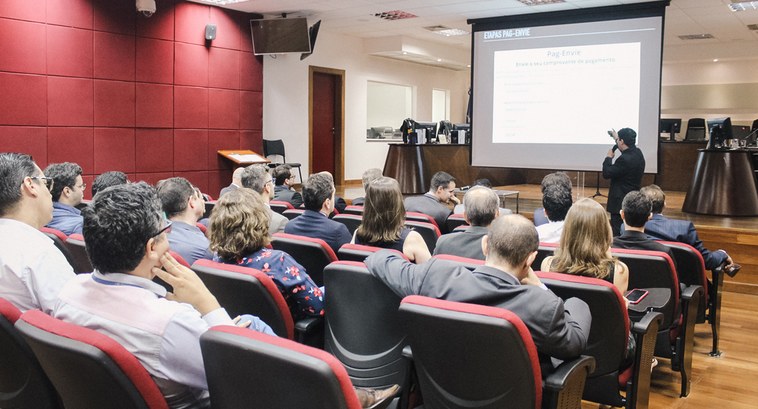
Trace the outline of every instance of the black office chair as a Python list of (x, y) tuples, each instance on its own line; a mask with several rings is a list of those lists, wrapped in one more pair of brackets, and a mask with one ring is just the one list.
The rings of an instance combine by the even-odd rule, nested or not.
[(273, 168), (279, 165), (285, 164), (298, 169), (300, 179), (300, 183), (302, 183), (303, 179), (301, 171), (301, 163), (287, 162), (286, 160), (285, 149), (283, 141), (281, 139), (277, 140), (267, 140), (263, 139), (263, 146), (264, 156), (268, 158), (270, 156), (281, 156), (283, 161), (279, 162), (272, 161), (269, 165), (269, 167)]
[(701, 140), (705, 140), (706, 134), (706, 124), (705, 119), (701, 118), (690, 118), (687, 123), (687, 129), (685, 137), (685, 140), (692, 141)]

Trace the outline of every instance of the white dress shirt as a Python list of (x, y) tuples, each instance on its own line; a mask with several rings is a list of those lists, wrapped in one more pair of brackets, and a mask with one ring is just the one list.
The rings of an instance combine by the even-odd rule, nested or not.
[(564, 221), (549, 221), (549, 222), (536, 227), (538, 234), (540, 242), (547, 243), (559, 243), (564, 224)]

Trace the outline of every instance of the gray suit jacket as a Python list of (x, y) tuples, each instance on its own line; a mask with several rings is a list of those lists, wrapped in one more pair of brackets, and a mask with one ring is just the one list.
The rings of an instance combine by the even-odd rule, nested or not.
[(435, 196), (429, 193), (419, 196), (412, 196), (404, 199), (404, 207), (407, 212), (419, 212), (430, 216), (434, 218), (441, 232), (447, 232), (446, 222), (447, 218), (451, 213), (450, 209), (439, 201)]
[(434, 250), (434, 254), (448, 254), (457, 256), (483, 260), (485, 259), (481, 246), (482, 237), (486, 235), (488, 231), (488, 227), (478, 226), (470, 226), (465, 232), (455, 232), (446, 234), (439, 237)]
[(299, 208), (303, 204), (303, 200), (302, 195), (298, 192), (289, 188), (284, 185), (276, 185), (275, 188), (275, 193), (274, 200), (290, 202), (295, 208)]
[(289, 220), (288, 218), (276, 212), (269, 208), (270, 221), (269, 226), (269, 234), (272, 235), (278, 232), (284, 232), (285, 226)]
[(235, 190), (239, 188), (240, 187), (232, 183), (228, 186), (223, 188), (220, 192), (218, 197), (220, 198), (223, 195), (228, 192)]
[(428, 262), (418, 265), (411, 263), (389, 250), (382, 250), (367, 258), (365, 262), (371, 274), (382, 281), (399, 296), (420, 295), (447, 300), (506, 308), (519, 316), (531, 333), (543, 364), (548, 362), (550, 357), (565, 359), (576, 357), (586, 348), (591, 322), (591, 315), (587, 304), (576, 298), (567, 299), (565, 303), (551, 291), (532, 285), (521, 285), (514, 276), (493, 267), (481, 266), (472, 272), (461, 265), (444, 260), (432, 259)]

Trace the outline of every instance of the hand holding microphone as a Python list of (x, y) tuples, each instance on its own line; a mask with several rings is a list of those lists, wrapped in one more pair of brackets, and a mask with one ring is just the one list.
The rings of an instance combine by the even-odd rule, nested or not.
[[(612, 129), (607, 131), (608, 135), (616, 141), (619, 139), (617, 132), (612, 128)], [(615, 152), (618, 148), (618, 144), (614, 144), (612, 148), (609, 151), (607, 155), (608, 157), (612, 158), (615, 156)]]

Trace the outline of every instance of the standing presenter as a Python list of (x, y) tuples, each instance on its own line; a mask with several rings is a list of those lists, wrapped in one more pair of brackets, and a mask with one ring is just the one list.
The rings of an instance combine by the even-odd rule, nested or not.
[[(639, 190), (641, 186), (641, 181), (645, 167), (645, 160), (641, 150), (636, 147), (636, 132), (629, 128), (623, 128), (618, 131), (608, 131), (616, 142), (616, 146), (609, 150), (603, 163), (602, 170), (603, 177), (610, 180), (610, 185), (607, 204), (607, 210), (610, 214), (610, 220), (614, 236), (620, 235), (620, 228), (623, 223), (619, 213), (624, 196), (631, 191)], [(622, 153), (613, 163), (617, 148)]]

